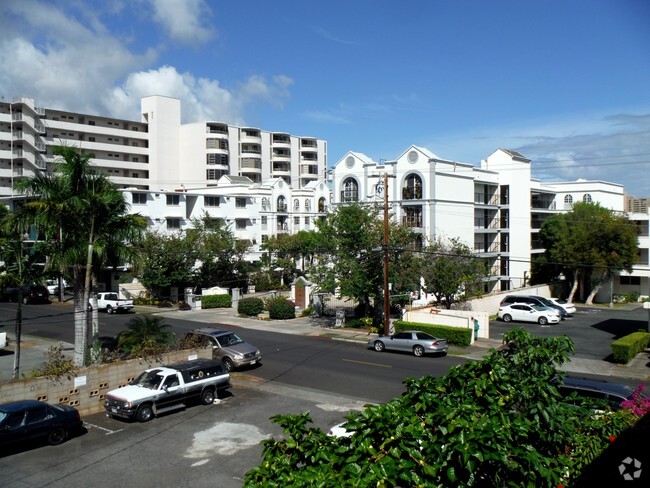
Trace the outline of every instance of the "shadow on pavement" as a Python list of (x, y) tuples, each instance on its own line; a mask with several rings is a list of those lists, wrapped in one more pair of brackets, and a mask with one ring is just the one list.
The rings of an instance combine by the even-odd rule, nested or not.
[(593, 325), (593, 328), (612, 334), (616, 340), (617, 339), (635, 332), (642, 331), (646, 331), (648, 326), (647, 321), (635, 320), (613, 319), (608, 319)]

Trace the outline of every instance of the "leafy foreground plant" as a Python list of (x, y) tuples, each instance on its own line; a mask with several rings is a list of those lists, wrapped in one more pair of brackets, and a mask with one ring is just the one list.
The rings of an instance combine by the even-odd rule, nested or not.
[(325, 435), (320, 429), (307, 427), (312, 420), (308, 414), (273, 416), (272, 420), (283, 427), (285, 438), (263, 440), (263, 462), (247, 473), (244, 486), (285, 487), (289, 486), (350, 487), (510, 486), (517, 487), (569, 486), (585, 466), (599, 455), (614, 437), (633, 424), (636, 418), (630, 411), (596, 414), (590, 410), (561, 403), (557, 386), (558, 368), (573, 352), (573, 342), (568, 338), (536, 338), (521, 329), (514, 329), (505, 336), (507, 347), (492, 351), (482, 362), (470, 362), (454, 368), (443, 378), (408, 379), (406, 394), (382, 405), (368, 406), (363, 413), (349, 414), (346, 429), (354, 434), (349, 437), (332, 438)]

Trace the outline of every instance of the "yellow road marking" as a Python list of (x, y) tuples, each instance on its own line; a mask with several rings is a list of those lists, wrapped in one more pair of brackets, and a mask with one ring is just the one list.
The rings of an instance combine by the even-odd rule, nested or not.
[(387, 368), (392, 368), (392, 366), (384, 364), (375, 363), (362, 361), (346, 359), (342, 359), (343, 361), (356, 363), (361, 364), (369, 365), (371, 366), (375, 366)]

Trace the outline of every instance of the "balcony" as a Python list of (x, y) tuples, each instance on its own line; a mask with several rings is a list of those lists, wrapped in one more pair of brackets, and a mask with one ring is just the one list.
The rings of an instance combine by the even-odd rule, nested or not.
[(345, 190), (340, 193), (341, 197), (341, 202), (354, 202), (358, 201), (359, 197), (358, 194), (358, 190)]
[(478, 205), (499, 206), (499, 194), (497, 193), (489, 194), (491, 193), (474, 192), (474, 204)]
[(474, 242), (474, 251), (480, 253), (497, 253), (501, 252), (500, 247), (500, 241), (494, 241), (489, 243), (481, 242)]
[(422, 228), (422, 215), (415, 214), (417, 215), (410, 215), (402, 217), (402, 225), (406, 227), (409, 227)]
[(414, 187), (406, 187), (402, 188), (402, 199), (405, 200), (422, 199), (422, 188), (418, 186)]
[(278, 203), (277, 208), (277, 212), (279, 212), (286, 213), (288, 209), (287, 208), (287, 204), (285, 203)]

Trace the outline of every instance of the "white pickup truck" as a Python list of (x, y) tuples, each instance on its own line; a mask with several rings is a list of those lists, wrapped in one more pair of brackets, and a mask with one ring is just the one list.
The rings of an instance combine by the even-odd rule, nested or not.
[(198, 401), (204, 405), (213, 404), (219, 392), (231, 388), (230, 376), (225, 370), (221, 360), (201, 359), (191, 361), (166, 366), (147, 369), (129, 384), (106, 393), (104, 403), (105, 410), (107, 415), (125, 418), (134, 418), (140, 422), (146, 422), (161, 413), (185, 407), (191, 400)]
[[(113, 292), (102, 292), (97, 294), (97, 306), (98, 310), (104, 310), (108, 313), (114, 313), (124, 311), (128, 311), (132, 309), (134, 305), (132, 300), (122, 299), (119, 298), (117, 293)], [(92, 310), (92, 298), (89, 301), (89, 306)]]

